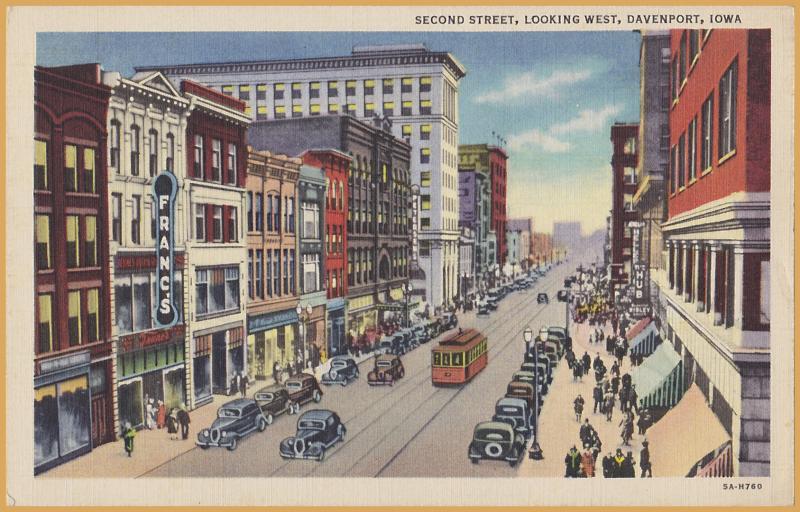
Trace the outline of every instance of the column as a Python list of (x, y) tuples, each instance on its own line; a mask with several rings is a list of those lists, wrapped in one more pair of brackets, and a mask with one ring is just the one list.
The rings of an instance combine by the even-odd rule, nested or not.
[(667, 265), (667, 273), (669, 288), (674, 290), (675, 286), (675, 251), (674, 249), (675, 245), (670, 239), (666, 243), (668, 260)]
[(693, 276), (692, 299), (696, 304), (696, 311), (699, 312), (703, 310), (704, 304), (704, 297), (700, 294), (703, 289), (704, 270), (702, 267), (702, 246), (698, 240), (693, 243), (694, 262), (693, 267)]
[(743, 317), (744, 309), (743, 305), (744, 291), (743, 289), (744, 285), (743, 272), (744, 268), (744, 247), (735, 247), (733, 250), (733, 257), (732, 282), (729, 281), (729, 286), (733, 286), (733, 327), (740, 330), (743, 328)]
[(682, 274), (683, 282), (683, 298), (684, 302), (691, 302), (691, 297), (692, 259), (693, 257), (692, 252), (692, 242), (686, 240), (682, 245), (683, 254), (682, 258), (683, 262)]
[(710, 288), (709, 292), (710, 304), (708, 311), (712, 318), (714, 325), (720, 325), (722, 320), (721, 314), (717, 311), (719, 307), (718, 300), (718, 273), (722, 270), (719, 268), (718, 261), (719, 255), (721, 251), (721, 246), (718, 244), (713, 244), (708, 247), (711, 254), (708, 284)]

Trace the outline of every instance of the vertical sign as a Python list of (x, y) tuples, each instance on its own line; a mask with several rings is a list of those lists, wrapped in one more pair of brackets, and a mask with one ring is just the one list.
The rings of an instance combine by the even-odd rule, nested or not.
[(157, 285), (157, 297), (154, 314), (154, 320), (159, 327), (169, 327), (175, 325), (178, 321), (178, 311), (174, 301), (173, 279), (174, 267), (174, 206), (177, 190), (177, 182), (173, 174), (169, 172), (163, 172), (154, 180), (153, 191), (157, 209), (157, 234), (156, 245), (157, 267), (156, 271)]

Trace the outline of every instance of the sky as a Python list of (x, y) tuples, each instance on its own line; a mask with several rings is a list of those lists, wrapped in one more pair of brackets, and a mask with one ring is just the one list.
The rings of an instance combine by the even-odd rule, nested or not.
[(362, 32), (132, 33), (39, 33), (37, 39), (37, 64), (47, 66), (97, 62), (105, 69), (131, 76), (134, 66), (349, 55), (354, 45), (375, 44), (425, 43), (430, 50), (451, 52), (467, 69), (467, 74), (459, 83), (459, 143), (499, 143), (492, 133), (501, 135), (509, 154), (507, 204), (509, 217), (533, 217), (536, 231), (550, 232), (554, 221), (581, 221), (584, 233), (603, 228), (611, 205), (611, 157), (610, 126), (616, 121), (637, 122), (639, 114), (638, 60), (640, 35), (632, 32), (510, 32), (506, 33)]

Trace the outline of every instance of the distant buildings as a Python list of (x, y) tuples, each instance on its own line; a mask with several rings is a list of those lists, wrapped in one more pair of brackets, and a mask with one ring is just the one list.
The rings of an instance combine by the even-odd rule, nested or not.
[(638, 124), (615, 123), (611, 128), (612, 156), (612, 198), (611, 221), (611, 279), (612, 293), (616, 292), (620, 286), (629, 283), (632, 274), (633, 246), (633, 233), (634, 227), (630, 224), (638, 221), (639, 216), (633, 205), (633, 195), (636, 191), (636, 168), (638, 160)]
[(530, 256), (532, 265), (537, 266), (552, 262), (555, 254), (552, 242), (552, 234), (540, 232), (535, 232), (531, 234), (530, 249)]
[(474, 270), (479, 282), (488, 278), (488, 273), (493, 270), (496, 263), (494, 244), (497, 242), (493, 242), (490, 250), (490, 234), (494, 235), (491, 219), (491, 179), (489, 173), (483, 172), (477, 160), (470, 159), (467, 155), (461, 154), (459, 168), (459, 226), (470, 230), (474, 241)]
[(582, 238), (582, 227), (580, 222), (571, 222), (566, 221), (562, 222), (553, 222), (552, 243), (553, 248), (561, 248), (569, 250), (576, 248), (581, 244)]
[(528, 269), (530, 251), (531, 235), (533, 231), (533, 221), (529, 218), (521, 218), (519, 219), (507, 219), (507, 225), (506, 236), (509, 256), (507, 261), (512, 267), (512, 273)]

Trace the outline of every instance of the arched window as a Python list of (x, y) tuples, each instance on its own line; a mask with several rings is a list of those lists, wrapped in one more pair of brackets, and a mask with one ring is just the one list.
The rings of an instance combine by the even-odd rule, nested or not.
[(130, 127), (131, 138), (130, 169), (131, 175), (138, 176), (139, 174), (140, 150), (141, 146), (141, 129), (135, 124)]
[(149, 131), (149, 171), (150, 177), (154, 177), (158, 172), (158, 148), (159, 142), (158, 133), (154, 128)]

